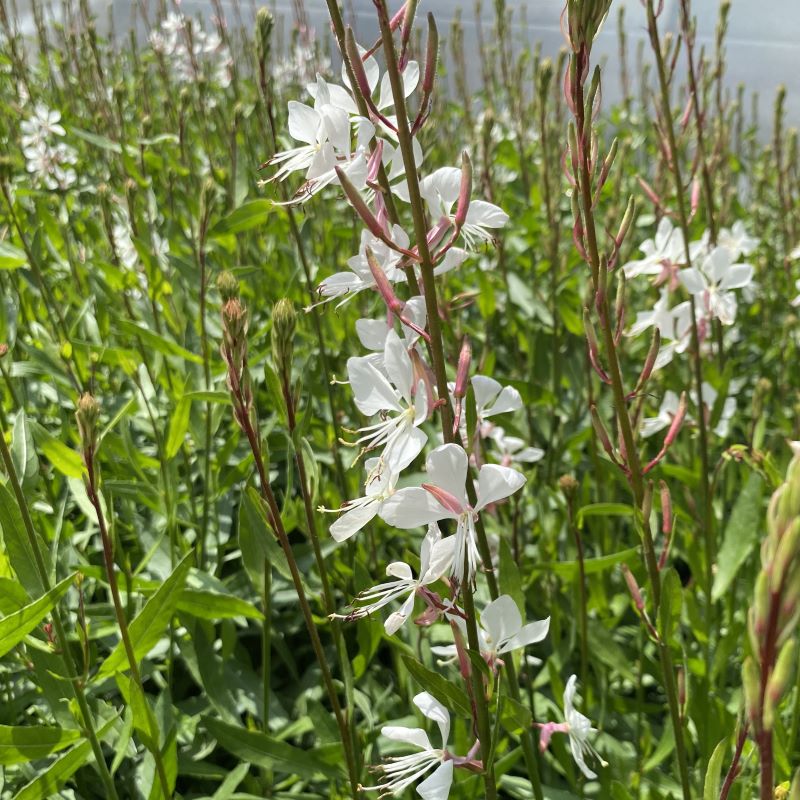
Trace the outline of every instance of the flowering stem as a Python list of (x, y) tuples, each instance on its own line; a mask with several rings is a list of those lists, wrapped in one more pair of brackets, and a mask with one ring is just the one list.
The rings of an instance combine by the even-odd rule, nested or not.
[(729, 794), (735, 780), (740, 770), (739, 765), (745, 742), (747, 741), (748, 728), (747, 722), (743, 721), (738, 732), (736, 746), (733, 758), (720, 792), (719, 800), (727, 800)]
[[(54, 605), (51, 614), (60, 652), (70, 684), (80, 712), (80, 717), (92, 750), (98, 771), (108, 797), (112, 800), (118, 800), (118, 795), (111, 775), (107, 765), (97, 733), (94, 719), (85, 694), (83, 683), (78, 674), (58, 605)], [(5, 440), (6, 432), (2, 414), (0, 414), (0, 452), (7, 476), (21, 514), (29, 545), (34, 557), (35, 567), (43, 589), (46, 593), (53, 587), (42, 551), (39, 538), (35, 531), (25, 497), (17, 475), (11, 455)]]
[[(710, 644), (714, 612), (711, 597), (713, 581), (713, 565), (715, 558), (715, 545), (712, 526), (711, 499), (709, 481), (709, 446), (702, 391), (703, 378), (695, 299), (693, 294), (690, 302), (694, 376), (695, 388), (697, 396), (701, 465), (701, 522), (705, 553), (705, 591), (709, 609), (707, 618), (706, 674), (710, 676), (711, 649)], [(669, 164), (675, 183), (679, 220), (683, 238), (686, 266), (691, 268), (692, 264), (689, 243), (689, 228), (681, 170), (669, 96), (669, 85), (660, 42), (654, 7), (654, 0), (647, 0), (648, 31), (655, 57), (659, 82), (661, 109), (670, 157)]]
[[(615, 339), (614, 318), (606, 289), (609, 269), (607, 259), (601, 259), (597, 239), (592, 196), (591, 142), (592, 132), (591, 116), (587, 118), (581, 58), (573, 53), (574, 70), (570, 67), (574, 80), (574, 112), (577, 128), (578, 172), (575, 176), (581, 198), (582, 222), (587, 260), (591, 271), (595, 300), (604, 342), (605, 355), (614, 398), (616, 416), (625, 450), (627, 472), (637, 511), (637, 526), (642, 536), (644, 556), (655, 607), (657, 611), (661, 597), (661, 583), (649, 521), (641, 512), (645, 505), (645, 482), (624, 388)], [(688, 763), (678, 700), (676, 691), (671, 651), (666, 643), (660, 642), (659, 653), (675, 740), (678, 765), (684, 800), (691, 799)], [(582, 44), (580, 55), (588, 61), (587, 45)]]
[[(421, 263), (421, 272), (426, 304), (427, 320), (430, 336), (430, 348), (439, 399), (446, 401), (439, 406), (445, 443), (454, 441), (452, 411), (450, 403), (435, 280), (432, 261), (427, 239), (427, 227), (416, 167), (405, 101), (403, 82), (398, 66), (386, 0), (375, 0), (379, 21), (387, 71), (390, 81), (397, 119), (397, 133), (405, 170), (417, 246)], [(488, 705), (480, 676), (473, 668), (472, 676), (477, 714), (477, 725), (484, 768), (485, 797), (490, 800), (498, 797), (493, 766), (488, 760), (492, 749)], [(466, 624), (470, 650), (476, 653), (480, 651), (472, 588), (469, 578), (460, 587), (467, 617)], [(466, 483), (469, 490), (472, 482), (469, 476)]]
[[(142, 680), (133, 646), (130, 638), (125, 611), (122, 604), (116, 576), (112, 543), (99, 497), (95, 467), (95, 451), (93, 446), (84, 446), (83, 457), (87, 472), (87, 476), (84, 482), (89, 500), (95, 510), (102, 541), (104, 563), (117, 623), (133, 679), (144, 697), (144, 692)], [(160, 786), (165, 799), (172, 796), (158, 741), (149, 748), (154, 760)]]

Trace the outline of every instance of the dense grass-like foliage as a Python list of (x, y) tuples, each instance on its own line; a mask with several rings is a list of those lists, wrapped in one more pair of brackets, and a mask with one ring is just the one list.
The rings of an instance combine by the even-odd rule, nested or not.
[[(236, 6), (227, 24), (188, 20), (176, 12), (153, 21), (147, 41), (100, 39), (87, 9), (68, 4), (62, 25), (33, 2), (37, 37), (21, 37), (6, 0), (0, 0), (0, 532), (0, 798), (351, 798), (386, 782), (392, 757), (409, 755), (400, 727), (425, 727), (436, 749), (442, 715), (449, 716), (449, 742), (430, 761), (454, 773), (450, 798), (800, 798), (800, 674), (793, 654), (800, 595), (800, 470), (790, 443), (800, 438), (800, 232), (798, 132), (784, 129), (783, 90), (776, 92), (773, 130), (757, 130), (749, 93), (725, 89), (725, 3), (715, 47), (701, 51), (693, 40), (689, 2), (683, 0), (682, 37), (660, 39), (657, 3), (645, 1), (650, 46), (631, 53), (621, 32), (619, 57), (596, 73), (591, 44), (610, 2), (569, 0), (563, 20), (567, 42), (558, 59), (543, 59), (534, 43), (518, 41), (502, 0), (492, 30), (481, 30), (481, 86), (470, 85), (461, 19), (447, 32), (411, 28), (416, 4), (375, 2), (384, 42), (374, 50), (382, 75), (420, 63), (420, 85), (402, 110), (388, 82), (379, 100), (360, 87), (352, 98), (385, 140), (384, 170), (357, 186), (339, 171), (323, 189), (287, 174), (271, 158), (299, 144), (290, 106), (343, 81), (339, 46), (348, 41), (335, 1), (331, 42), (315, 43), (298, 2), (293, 35), (282, 42), (264, 10), (246, 27)], [(405, 402), (429, 402), (417, 425), (425, 439), (387, 491), (387, 506), (351, 538), (330, 532), (335, 510), (364, 495), (363, 404), (353, 363), (371, 339), (357, 320), (386, 317), (414, 371)], [(470, 459), (467, 493), (441, 532), (451, 542), (468, 516), (477, 545), (474, 581), (467, 560), (429, 573), (423, 522), (406, 531), (414, 491), (453, 507), (430, 457), (463, 446)], [(415, 202), (400, 122), (405, 117), (421, 154), (420, 177), (454, 166), (453, 209)], [(524, 620), (550, 620), (512, 648), (491, 647), (489, 601)], [(465, 249), (457, 267), (435, 278), (422, 233), (437, 223)], [(418, 574), (394, 603), (368, 614), (357, 611), (391, 562), (393, 578)], [(358, 254), (367, 290), (331, 299), (330, 278)], [(499, 381), (516, 411), (494, 416), (476, 375)], [(509, 484), (485, 506), (472, 484), (483, 464)], [(597, 82), (618, 70), (625, 97), (613, 109), (603, 104)], [(373, 285), (393, 254), (400, 260), (393, 288)], [(350, 41), (348, 86), (358, 85), (359, 52)], [(674, 78), (677, 63), (689, 63), (687, 85)], [(384, 371), (382, 338), (372, 360)]]

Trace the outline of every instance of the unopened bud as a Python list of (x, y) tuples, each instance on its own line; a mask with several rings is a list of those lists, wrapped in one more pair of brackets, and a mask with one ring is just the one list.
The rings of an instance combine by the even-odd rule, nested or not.
[(573, 497), (579, 486), (578, 481), (571, 475), (565, 474), (560, 477), (558, 482), (561, 490), (568, 499)]
[(760, 680), (759, 669), (753, 658), (747, 657), (744, 662), (742, 670), (742, 678), (745, 700), (745, 707), (747, 716), (756, 732), (761, 731), (760, 686)]
[(793, 668), (796, 649), (796, 642), (795, 638), (790, 638), (782, 647), (773, 670), (768, 680), (764, 700), (763, 725), (765, 730), (771, 730), (773, 726), (776, 708), (792, 680), (794, 672)]
[(457, 398), (463, 398), (466, 394), (468, 386), (469, 373), (472, 354), (471, 346), (468, 338), (466, 335), (463, 340), (458, 362), (456, 381), (453, 395)]
[(615, 241), (618, 247), (620, 246), (626, 237), (635, 217), (636, 209), (635, 199), (632, 195), (629, 200), (621, 223), (616, 236)]
[(552, 60), (549, 58), (545, 58), (539, 63), (538, 76), (538, 90), (541, 100), (544, 100), (549, 92), (554, 72)]
[(239, 282), (231, 272), (225, 270), (218, 275), (217, 280), (217, 288), (224, 302), (239, 296)]
[(79, 399), (76, 410), (76, 418), (80, 439), (84, 451), (92, 451), (96, 448), (97, 440), (97, 424), (100, 414), (100, 407), (98, 402), (90, 393), (86, 392)]
[(462, 155), (461, 177), (458, 201), (454, 220), (455, 228), (460, 229), (465, 223), (470, 205), (472, 189), (472, 165), (468, 153), (463, 150)]
[(282, 298), (273, 306), (272, 321), (272, 351), (273, 359), (277, 368), (286, 375), (290, 374), (297, 318), (293, 303), (287, 298)]
[(770, 588), (773, 593), (779, 593), (784, 585), (784, 580), (787, 573), (791, 568), (798, 555), (798, 545), (800, 541), (800, 517), (796, 517), (788, 529), (783, 535), (777, 547), (772, 563), (768, 568), (770, 576)]
[(636, 607), (639, 612), (643, 611), (644, 607), (644, 602), (640, 588), (633, 574), (626, 564), (622, 564), (622, 571), (629, 591)]
[(260, 61), (267, 62), (269, 59), (271, 44), (271, 36), (274, 25), (274, 17), (270, 9), (263, 7), (258, 10), (256, 17), (256, 24), (258, 56)]

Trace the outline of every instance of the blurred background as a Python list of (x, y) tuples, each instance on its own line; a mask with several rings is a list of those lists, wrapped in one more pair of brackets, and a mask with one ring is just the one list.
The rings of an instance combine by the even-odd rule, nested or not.
[[(779, 84), (787, 85), (786, 112), (788, 125), (800, 126), (800, 0), (732, 0), (726, 42), (728, 54), (725, 84), (733, 93), (740, 84), (758, 95), (758, 118), (763, 138), (772, 130), (772, 103)], [(460, 17), (464, 32), (468, 81), (477, 89), (480, 82), (477, 42), (480, 28), (487, 41), (494, 35), (495, 3), (490, 0), (420, 0), (419, 13), (435, 12), (446, 55), (448, 33), (454, 19)], [(222, 8), (229, 25), (235, 26), (240, 18), (246, 27), (251, 25), (258, 7), (265, 5), (274, 11), (284, 43), (289, 42), (298, 18), (307, 20), (319, 40), (329, 46), (329, 26), (325, 0), (275, 0), (268, 2), (219, 0), (216, 8)], [(607, 100), (615, 102), (620, 96), (618, 61), (618, 14), (621, 7), (625, 9), (624, 28), (628, 41), (629, 64), (634, 82), (636, 75), (636, 48), (646, 35), (644, 10), (639, 0), (616, 0), (594, 52), (606, 59), (605, 87)], [(554, 57), (565, 42), (559, 26), (564, 0), (506, 0), (506, 7), (511, 11), (513, 36), (518, 43), (541, 43), (542, 55)], [(152, 0), (88, 0), (97, 17), (100, 30), (120, 37), (134, 28), (139, 36), (158, 15), (158, 5)], [(697, 19), (697, 50), (713, 52), (720, 0), (694, 0), (691, 10)], [(372, 40), (378, 36), (372, 0), (339, 0), (360, 41)], [(188, 0), (175, 5), (187, 16), (211, 17), (216, 14), (212, 0)], [(660, 25), (663, 32), (677, 32), (679, 25), (679, 0), (665, 0)], [(33, 32), (33, 22), (27, 0), (16, 0), (21, 28)], [(51, 17), (56, 20), (64, 19), (60, 2), (51, 3)], [(678, 72), (684, 69), (683, 59), (679, 59)]]

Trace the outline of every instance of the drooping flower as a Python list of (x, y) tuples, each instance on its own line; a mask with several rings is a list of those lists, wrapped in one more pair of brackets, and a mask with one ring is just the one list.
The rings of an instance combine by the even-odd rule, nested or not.
[(371, 615), (388, 604), (405, 596), (405, 599), (400, 609), (391, 613), (384, 623), (386, 634), (393, 635), (405, 623), (413, 611), (415, 598), (420, 588), (436, 582), (449, 570), (452, 563), (454, 536), (443, 538), (437, 524), (431, 524), (422, 543), (419, 576), (415, 578), (411, 566), (404, 562), (391, 562), (386, 569), (387, 576), (395, 579), (380, 584), (360, 594), (354, 601), (354, 610), (346, 615), (335, 615), (340, 618), (349, 620), (362, 618)]
[(690, 293), (701, 299), (703, 305), (710, 315), (719, 319), (723, 325), (731, 325), (735, 320), (737, 309), (736, 297), (732, 290), (748, 286), (752, 281), (754, 270), (752, 265), (743, 263), (733, 264), (731, 254), (726, 247), (717, 246), (701, 262), (699, 268), (692, 267), (681, 271), (680, 276), (681, 282)]
[(591, 726), (591, 721), (574, 707), (577, 679), (577, 675), (573, 675), (568, 679), (563, 696), (564, 714), (565, 721), (561, 723), (548, 722), (540, 725), (540, 748), (544, 751), (547, 747), (554, 733), (565, 733), (569, 735), (570, 750), (577, 765), (583, 774), (589, 779), (594, 779), (598, 776), (586, 764), (585, 755), (593, 755), (604, 767), (608, 765), (589, 741), (589, 737), (598, 731)]
[(429, 411), (424, 381), (415, 381), (413, 364), (405, 346), (395, 331), (391, 330), (387, 333), (383, 362), (383, 371), (377, 368), (370, 357), (351, 357), (347, 363), (349, 381), (354, 392), (356, 406), (367, 416), (382, 414), (382, 421), (359, 429), (363, 436), (357, 441), (366, 449), (384, 447), (380, 462), (389, 470), (399, 472), (409, 465), (421, 451), (427, 441), (427, 436), (419, 427), (427, 418)]
[(364, 791), (379, 791), (382, 795), (399, 795), (420, 778), (434, 769), (432, 773), (416, 787), (417, 794), (425, 800), (447, 800), (453, 779), (454, 761), (446, 750), (450, 729), (450, 716), (446, 708), (427, 692), (423, 692), (413, 697), (413, 702), (425, 717), (438, 725), (442, 741), (442, 748), (434, 748), (424, 730), (420, 728), (410, 728), (403, 726), (385, 726), (380, 730), (383, 736), (394, 741), (405, 743), (417, 748), (419, 752), (404, 756), (390, 757), (375, 770), (383, 773), (383, 780), (374, 787), (362, 787)]
[(382, 505), (381, 518), (389, 524), (401, 528), (412, 528), (450, 518), (457, 522), (454, 557), (451, 573), (453, 580), (459, 583), (465, 580), (472, 581), (480, 559), (476, 541), (475, 518), (486, 506), (506, 498), (521, 488), (526, 479), (522, 474), (510, 468), (497, 465), (483, 465), (479, 472), (476, 504), (472, 508), (467, 500), (466, 485), (469, 458), (463, 448), (454, 444), (445, 444), (432, 451), (426, 461), (428, 481), (420, 487), (410, 487), (399, 490)]

